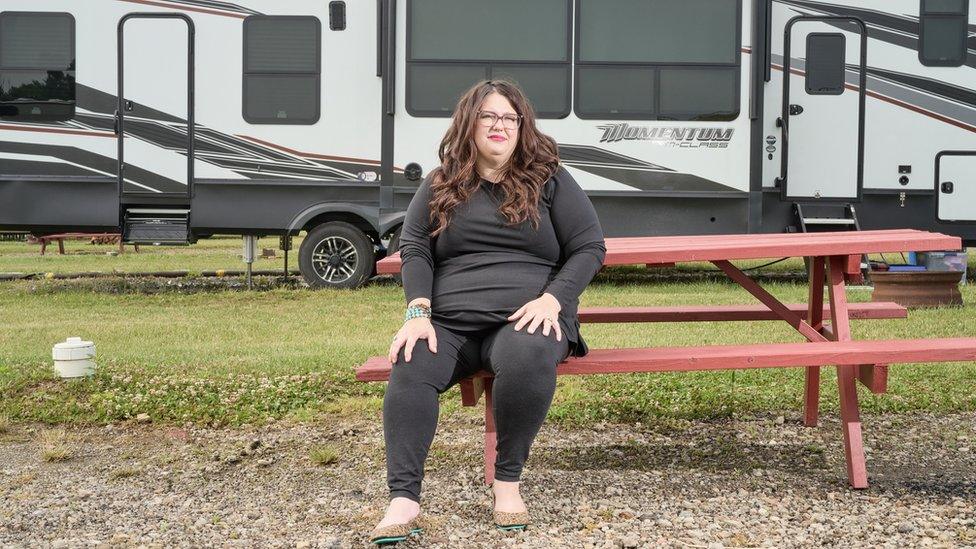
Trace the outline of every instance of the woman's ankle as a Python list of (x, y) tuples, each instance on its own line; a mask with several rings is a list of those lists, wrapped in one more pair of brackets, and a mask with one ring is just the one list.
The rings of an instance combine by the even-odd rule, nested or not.
[(520, 480), (512, 481), (506, 481), (495, 479), (492, 483), (492, 489), (494, 493), (509, 494), (518, 494), (520, 491)]
[(419, 514), (420, 508), (419, 502), (407, 497), (394, 497), (389, 502), (387, 510), (387, 515), (395, 515), (399, 517), (412, 517)]

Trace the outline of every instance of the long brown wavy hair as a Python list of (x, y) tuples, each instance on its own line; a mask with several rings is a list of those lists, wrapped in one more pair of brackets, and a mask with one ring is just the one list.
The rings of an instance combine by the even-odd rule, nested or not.
[(430, 219), (434, 228), (430, 236), (435, 236), (447, 228), (454, 209), (468, 199), (478, 187), (480, 177), (474, 168), (478, 153), (474, 137), (477, 113), (486, 97), (493, 92), (503, 95), (522, 117), (516, 145), (507, 163), (500, 168), (501, 179), (495, 184), (501, 187), (505, 197), (499, 211), (514, 225), (531, 218), (534, 229), (538, 229), (540, 217), (538, 203), (543, 186), (560, 165), (556, 140), (538, 131), (534, 109), (522, 91), (515, 83), (504, 80), (485, 80), (475, 84), (461, 96), (454, 111), (451, 124), (440, 144), (438, 152), (441, 164), (431, 172)]

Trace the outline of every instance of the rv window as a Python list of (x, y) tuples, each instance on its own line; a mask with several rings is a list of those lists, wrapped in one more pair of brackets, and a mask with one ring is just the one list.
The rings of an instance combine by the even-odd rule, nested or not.
[(577, 114), (582, 115), (604, 116), (626, 118), (649, 118), (656, 114), (654, 106), (656, 70), (649, 68), (579, 66), (577, 70), (578, 78), (577, 92), (578, 96)]
[(569, 2), (565, 0), (495, 0), (489, 3), (482, 0), (411, 0), (408, 15), (410, 60), (485, 61), (569, 61)]
[(74, 19), (69, 13), (2, 12), (0, 16), (0, 118), (11, 120), (54, 121), (72, 119), (75, 112), (75, 30)]
[(729, 120), (735, 117), (738, 110), (736, 89), (738, 72), (737, 68), (721, 69), (703, 69), (682, 67), (680, 68), (662, 68), (659, 73), (660, 85), (660, 100), (659, 119), (676, 120)]
[(741, 0), (577, 0), (575, 113), (582, 119), (733, 120), (738, 116)]
[(737, 0), (579, 0), (578, 57), (580, 61), (589, 62), (686, 63), (735, 63), (738, 50), (739, 10)]
[(492, 64), (490, 68), (490, 79), (507, 79), (518, 84), (530, 100), (537, 116), (541, 118), (556, 118), (564, 115), (570, 111), (570, 68), (568, 64), (560, 65), (512, 65)]
[(514, 0), (499, 0), (489, 3), (479, 0), (411, 0), (407, 8), (407, 110), (413, 117), (451, 117), (459, 95), (478, 80), (504, 77), (516, 81), (522, 87), (540, 118), (561, 118), (569, 114), (571, 37), (570, 0), (536, 0), (529, 2)]
[(430, 64), (413, 63), (408, 66), (407, 77), (407, 88), (412, 91), (411, 104), (414, 110), (431, 113), (439, 112), (444, 116), (450, 116), (462, 92), (475, 82), (487, 78), (487, 71), (485, 66), (481, 64), (462, 65)]
[(319, 120), (320, 112), (321, 32), (319, 19), (311, 16), (269, 16), (258, 15), (246, 17), (243, 24), (244, 46), (243, 100), (242, 105), (244, 120), (254, 124), (313, 124)]
[(805, 86), (807, 94), (816, 95), (839, 95), (843, 93), (845, 80), (845, 35), (838, 33), (811, 33), (807, 35), (805, 75)]
[(968, 0), (921, 0), (920, 9), (919, 42), (918, 54), (921, 64), (929, 66), (960, 66), (965, 63), (968, 52)]

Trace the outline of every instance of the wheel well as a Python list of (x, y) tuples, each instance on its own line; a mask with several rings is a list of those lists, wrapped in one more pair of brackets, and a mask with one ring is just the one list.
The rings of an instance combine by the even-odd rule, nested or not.
[(380, 240), (378, 232), (368, 221), (353, 213), (337, 211), (321, 213), (312, 218), (304, 225), (302, 229), (307, 232), (319, 225), (333, 221), (344, 221), (354, 226), (365, 233), (375, 245), (380, 245)]

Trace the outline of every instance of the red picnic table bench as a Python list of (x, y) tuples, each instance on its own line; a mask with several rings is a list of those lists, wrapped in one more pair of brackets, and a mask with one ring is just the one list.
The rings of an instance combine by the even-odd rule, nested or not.
[[(28, 236), (28, 243), (41, 243), (40, 255), (44, 255), (48, 244), (55, 240), (58, 244), (59, 255), (65, 255), (64, 244), (64, 239), (90, 239), (92, 243), (113, 243), (117, 241), (119, 245), (119, 252), (124, 253), (123, 244), (120, 233), (95, 233), (70, 232), (36, 236)], [(135, 251), (138, 252), (138, 244), (133, 244)]]
[[(814, 427), (818, 421), (820, 367), (836, 366), (842, 427), (849, 482), (855, 489), (868, 487), (856, 385), (859, 381), (874, 393), (885, 393), (889, 364), (976, 360), (976, 337), (960, 338), (873, 340), (851, 341), (850, 319), (906, 318), (907, 310), (898, 304), (880, 302), (847, 304), (844, 274), (850, 256), (874, 253), (962, 249), (962, 239), (938, 233), (906, 229), (894, 230), (767, 234), (608, 238), (604, 265), (652, 264), (709, 261), (760, 301), (760, 305), (669, 307), (590, 307), (578, 309), (580, 322), (674, 322), (784, 320), (803, 336), (806, 342), (601, 349), (591, 349), (585, 357), (569, 357), (557, 367), (557, 375), (574, 375), (795, 367), (805, 367), (804, 423)], [(809, 290), (807, 304), (783, 304), (730, 261), (760, 259), (783, 257), (808, 257)], [(462, 405), (475, 406), (481, 394), (485, 394), (485, 483), (490, 484), (494, 475), (496, 435), (492, 412), (491, 373), (482, 370), (460, 382)], [(375, 356), (356, 369), (356, 379), (362, 381), (388, 381), (391, 366), (386, 356)], [(399, 273), (400, 261), (398, 252), (377, 263), (378, 274)], [(829, 307), (825, 302), (825, 283), (828, 289)]]

